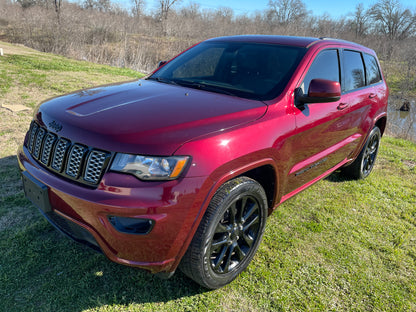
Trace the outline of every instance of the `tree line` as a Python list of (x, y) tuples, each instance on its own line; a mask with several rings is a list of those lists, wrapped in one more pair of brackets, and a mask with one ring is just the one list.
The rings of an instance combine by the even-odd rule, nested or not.
[(416, 11), (406, 7), (398, 0), (379, 0), (369, 7), (359, 3), (353, 11), (337, 19), (327, 15), (314, 15), (302, 0), (270, 0), (265, 10), (247, 14), (237, 14), (230, 8), (204, 9), (196, 2), (185, 6), (178, 0), (158, 0), (156, 9), (150, 12), (146, 9), (146, 0), (132, 0), (130, 9), (123, 8), (110, 0), (82, 0), (78, 4), (64, 0), (0, 0), (0, 39), (24, 44), (42, 51), (56, 53), (80, 59), (117, 66), (123, 66), (147, 72), (155, 68), (158, 61), (170, 58), (187, 47), (202, 40), (217, 36), (247, 34), (271, 34), (322, 37), (330, 37), (354, 41), (370, 47), (376, 51), (383, 62), (384, 71), (389, 75), (402, 75), (397, 89), (415, 90), (416, 53)]

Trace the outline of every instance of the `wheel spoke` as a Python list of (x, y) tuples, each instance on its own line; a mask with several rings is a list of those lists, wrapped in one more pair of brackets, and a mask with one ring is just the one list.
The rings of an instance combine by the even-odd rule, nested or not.
[(251, 247), (254, 241), (254, 239), (250, 236), (245, 233), (243, 234), (243, 238), (246, 243), (249, 247)]
[(224, 246), (220, 253), (216, 259), (216, 260), (212, 261), (214, 265), (214, 269), (217, 270), (218, 270), (221, 265), (222, 264), (228, 249), (229, 249), (229, 246)]
[(369, 148), (369, 154), (373, 154), (377, 149), (377, 141), (376, 141), (374, 142), (373, 142)]
[(368, 162), (368, 157), (365, 157), (363, 160), (363, 171), (366, 172), (368, 171), (368, 168), (369, 164), (368, 166), (369, 160)]
[(243, 217), (243, 222), (249, 219), (258, 208), (258, 207), (257, 203), (253, 203), (250, 209)]
[(236, 202), (235, 202), (230, 206), (229, 210), (230, 214), (230, 223), (233, 224), (236, 222), (236, 217), (237, 211)]
[(247, 224), (243, 227), (243, 232), (246, 233), (247, 231), (248, 230), (254, 225), (259, 223), (260, 219), (258, 215), (256, 216)]
[(238, 210), (237, 215), (236, 222), (238, 223), (242, 223), (243, 221), (243, 213), (245, 208), (247, 204), (247, 199), (248, 199), (245, 195), (240, 201), (240, 206)]
[(214, 233), (216, 234), (221, 233), (228, 233), (230, 231), (230, 227), (225, 225), (221, 223), (218, 223)]
[(240, 245), (237, 244), (235, 247), (235, 250), (237, 255), (240, 262), (246, 257), (246, 253), (241, 249)]
[(229, 271), (231, 263), (231, 259), (235, 248), (235, 245), (233, 244), (229, 246), (228, 247), (227, 258), (226, 258), (224, 266), (224, 273), (230, 272)]
[(215, 241), (214, 240), (212, 244), (211, 245), (211, 253), (217, 250), (222, 246), (228, 243), (228, 239), (227, 237), (223, 237), (222, 239)]
[(369, 154), (368, 164), (369, 162), (369, 167), (372, 167), (374, 162), (374, 156), (372, 153), (370, 156)]

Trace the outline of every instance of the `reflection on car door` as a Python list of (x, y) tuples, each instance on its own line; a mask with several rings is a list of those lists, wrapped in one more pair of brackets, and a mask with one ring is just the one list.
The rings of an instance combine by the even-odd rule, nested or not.
[[(293, 142), (294, 156), (289, 174), (286, 194), (302, 189), (311, 183), (327, 171), (335, 166), (340, 165), (346, 162), (347, 157), (354, 148), (357, 137), (353, 135), (349, 113), (349, 102), (342, 96), (340, 100), (335, 102), (307, 104), (297, 106), (295, 110), (297, 133), (296, 137)], [(301, 90), (306, 94), (311, 80), (318, 78), (340, 82), (340, 67), (339, 58), (340, 51), (337, 49), (329, 49), (320, 52), (315, 58), (300, 85)]]

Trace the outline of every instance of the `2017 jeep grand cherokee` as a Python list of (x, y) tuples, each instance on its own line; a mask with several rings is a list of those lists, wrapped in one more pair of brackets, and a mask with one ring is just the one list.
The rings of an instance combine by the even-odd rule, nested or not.
[(179, 267), (185, 274), (207, 288), (218, 288), (232, 281), (251, 261), (260, 243), (268, 215), (284, 201), (338, 169), (356, 179), (365, 178), (373, 168), (381, 136), (385, 128), (388, 91), (374, 51), (359, 45), (341, 40), (274, 36), (235, 36), (211, 39), (196, 45), (160, 66), (154, 73), (141, 80), (84, 90), (49, 100), (40, 105), (18, 155), (26, 195), (52, 224), (74, 239), (100, 250), (112, 261), (170, 275)]

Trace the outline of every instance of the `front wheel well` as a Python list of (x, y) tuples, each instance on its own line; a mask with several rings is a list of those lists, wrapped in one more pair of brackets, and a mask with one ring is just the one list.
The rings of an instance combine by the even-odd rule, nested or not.
[(275, 171), (271, 165), (265, 165), (251, 170), (240, 175), (245, 176), (250, 178), (258, 182), (263, 188), (266, 194), (269, 211), (272, 209), (276, 194), (276, 186), (277, 180)]

